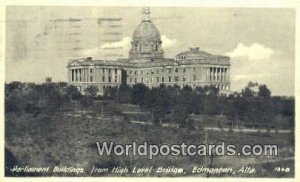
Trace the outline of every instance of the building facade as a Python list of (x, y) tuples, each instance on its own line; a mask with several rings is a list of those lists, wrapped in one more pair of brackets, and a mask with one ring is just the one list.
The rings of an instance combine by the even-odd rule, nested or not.
[(156, 87), (162, 84), (169, 85), (177, 85), (181, 87), (187, 85), (193, 88), (207, 86), (213, 86), (218, 87), (221, 93), (228, 93), (230, 89), (230, 58), (226, 56), (213, 55), (202, 50), (198, 47), (192, 47), (187, 51), (182, 52), (178, 54), (172, 59), (165, 58), (160, 34), (158, 30), (152, 22), (149, 15), (150, 15), (149, 9), (145, 8), (143, 12), (144, 16), (141, 23), (135, 29), (132, 37), (131, 46), (128, 59), (119, 59), (114, 61), (108, 60), (94, 60), (90, 57), (86, 58), (71, 60), (68, 64), (68, 83), (74, 85), (83, 93), (88, 86), (93, 85), (99, 88), (99, 94), (103, 94), (108, 87), (117, 87), (124, 83), (130, 86), (141, 82), (150, 88)]

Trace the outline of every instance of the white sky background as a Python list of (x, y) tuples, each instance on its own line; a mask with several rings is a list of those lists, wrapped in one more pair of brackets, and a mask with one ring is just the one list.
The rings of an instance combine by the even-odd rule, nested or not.
[[(250, 81), (267, 84), (273, 95), (294, 95), (294, 47), (295, 25), (295, 12), (291, 9), (226, 8), (161, 8), (155, 7), (150, 9), (154, 23), (161, 33), (166, 57), (172, 58), (178, 53), (187, 49), (192, 46), (198, 46), (203, 50), (213, 54), (229, 55), (231, 59), (231, 84), (232, 90), (240, 90)], [(59, 41), (63, 35), (47, 34), (47, 22), (51, 19), (75, 18), (92, 19), (103, 17), (123, 17), (123, 39), (114, 45), (106, 45), (100, 43), (100, 47), (93, 46), (91, 37), (97, 36), (97, 30), (93, 30), (86, 24), (83, 31), (89, 35), (83, 41), (83, 50), (78, 51), (78, 57), (91, 56), (95, 58), (102, 58), (101, 47), (125, 45), (128, 49), (124, 49), (124, 55), (128, 56), (129, 42), (135, 27), (140, 23), (142, 16), (142, 9), (138, 7), (134, 8), (84, 7), (7, 7), (6, 40), (6, 81), (44, 82), (46, 76), (52, 77), (53, 81), (67, 81), (67, 71), (66, 67), (67, 61), (73, 57), (67, 53), (58, 55)], [(16, 24), (19, 20), (26, 20), (26, 25)]]

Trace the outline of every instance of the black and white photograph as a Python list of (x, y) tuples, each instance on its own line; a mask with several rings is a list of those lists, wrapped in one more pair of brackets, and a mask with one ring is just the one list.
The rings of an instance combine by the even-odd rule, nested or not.
[(5, 6), (5, 41), (4, 116), (4, 175), (9, 178), (38, 177), (102, 177), (125, 178), (134, 177), (175, 178), (179, 177), (214, 178), (278, 178), (291, 179), (295, 178), (295, 140), (295, 89), (296, 9), (292, 8), (242, 7), (142, 6), (75, 6), (29, 6), (15, 5)]

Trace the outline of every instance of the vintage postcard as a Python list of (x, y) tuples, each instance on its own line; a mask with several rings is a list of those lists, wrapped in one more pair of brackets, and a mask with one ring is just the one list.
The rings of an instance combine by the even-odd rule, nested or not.
[(83, 5), (74, 3), (73, 5), (38, 5), (6, 4), (3, 15), (4, 34), (5, 72), (3, 86), (3, 138), (3, 180), (41, 180), (47, 177), (56, 177), (49, 180), (70, 180), (70, 177), (82, 177), (100, 180), (104, 179), (121, 180), (148, 179), (154, 180), (167, 178), (173, 180), (184, 178), (197, 181), (213, 178), (218, 182), (223, 178), (248, 181), (252, 178), (296, 181), (296, 114), (295, 101), (297, 85), (295, 85), (297, 8), (290, 6), (282, 7), (212, 6), (208, 7), (188, 5), (166, 6), (147, 4), (133, 6), (119, 5)]

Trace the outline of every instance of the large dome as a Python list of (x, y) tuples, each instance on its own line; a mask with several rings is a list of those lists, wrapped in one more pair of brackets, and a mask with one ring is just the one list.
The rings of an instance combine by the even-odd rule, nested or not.
[(163, 59), (164, 57), (164, 53), (161, 47), (162, 42), (160, 34), (158, 30), (152, 22), (150, 18), (150, 10), (146, 7), (143, 12), (144, 16), (141, 23), (138, 25), (134, 31), (132, 38), (131, 44), (131, 48), (129, 52), (129, 59), (132, 60), (143, 60), (145, 59), (153, 61)]
[(132, 38), (133, 41), (140, 40), (152, 40), (156, 41), (161, 39), (160, 34), (158, 30), (155, 26), (151, 21), (142, 21), (136, 28), (134, 31)]

